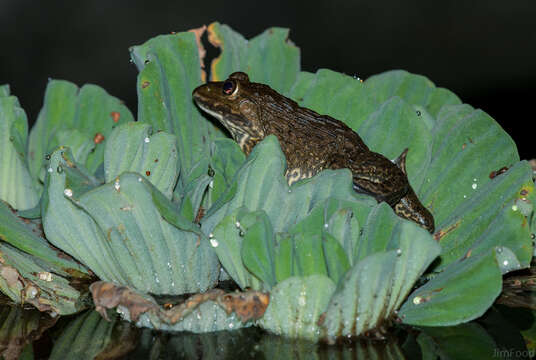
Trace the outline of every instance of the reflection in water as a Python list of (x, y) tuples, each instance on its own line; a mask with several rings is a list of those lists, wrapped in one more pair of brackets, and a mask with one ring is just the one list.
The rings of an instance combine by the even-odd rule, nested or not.
[(23, 352), (31, 355), (32, 351), (31, 344), (42, 336), (43, 332), (53, 326), (56, 322), (58, 318), (52, 318), (48, 315), (40, 312), (34, 309), (24, 309), (19, 306), (0, 306), (0, 356), (7, 360), (19, 358)]
[[(4, 305), (0, 309), (0, 354), (6, 359), (16, 359), (20, 357), (26, 359), (74, 359), (78, 360), (93, 359), (266, 359), (387, 359), (452, 358), (491, 359), (496, 354), (516, 354), (522, 359), (529, 355), (519, 328), (523, 323), (516, 320), (532, 317), (532, 313), (514, 311), (500, 306), (492, 308), (487, 314), (477, 321), (452, 327), (413, 329), (396, 328), (388, 341), (350, 340), (334, 345), (318, 344), (302, 341), (294, 341), (266, 333), (254, 326), (237, 330), (197, 334), (182, 332), (165, 332), (136, 327), (127, 322), (119, 320), (117, 314), (109, 312), (111, 321), (105, 321), (97, 311), (90, 310), (74, 316), (64, 317), (59, 320), (37, 311)], [(51, 351), (39, 345), (43, 337), (50, 337), (49, 341), (53, 346)]]

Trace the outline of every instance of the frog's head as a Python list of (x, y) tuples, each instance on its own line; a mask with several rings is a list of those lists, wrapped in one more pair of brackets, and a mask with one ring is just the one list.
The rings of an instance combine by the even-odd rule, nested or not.
[(262, 84), (250, 83), (248, 75), (242, 72), (235, 72), (229, 76), (228, 80), (207, 83), (196, 88), (192, 94), (195, 101), (200, 108), (204, 111), (218, 119), (229, 131), (233, 137), (239, 144), (244, 152), (249, 153), (254, 145), (264, 137), (264, 129), (261, 122), (260, 106), (259, 102), (261, 98), (257, 87)]

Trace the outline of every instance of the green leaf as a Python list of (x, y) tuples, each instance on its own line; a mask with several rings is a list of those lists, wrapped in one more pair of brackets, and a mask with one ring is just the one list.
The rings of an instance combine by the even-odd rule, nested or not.
[(118, 127), (112, 132), (105, 148), (104, 171), (106, 182), (110, 182), (124, 172), (137, 172), (152, 183), (170, 199), (177, 179), (179, 168), (177, 151), (175, 145), (176, 140), (174, 136), (163, 132), (152, 134), (151, 125), (131, 122)]
[(299, 232), (293, 236), (293, 242), (295, 259), (294, 261), (297, 272), (294, 274), (301, 276), (307, 276), (317, 274), (327, 276), (328, 272), (326, 261), (324, 254), (322, 237), (319, 234), (309, 235), (302, 232)]
[[(101, 279), (135, 287), (140, 290), (158, 294), (179, 294), (206, 290), (216, 282), (219, 271), (217, 259), (207, 240), (194, 233), (190, 227), (186, 232), (170, 224), (160, 216), (159, 211), (153, 203), (154, 196), (141, 176), (133, 173), (125, 173), (114, 181), (79, 195), (75, 191), (71, 196), (65, 195), (65, 170), (60, 173), (56, 172), (49, 173), (50, 183), (47, 193), (50, 203), (44, 217), (44, 228), (48, 239), (56, 245), (89, 266)], [(68, 163), (63, 160), (60, 149), (52, 154), (51, 167), (69, 167)], [(71, 218), (75, 223), (64, 223), (63, 218)]]
[(87, 160), (90, 153), (94, 150), (96, 145), (94, 141), (87, 136), (87, 135), (76, 129), (63, 129), (55, 133), (53, 138), (52, 143), (61, 145), (70, 148), (76, 161), (82, 164), (85, 164)]
[(353, 265), (354, 261), (354, 255), (357, 250), (357, 246), (359, 239), (360, 229), (360, 225), (354, 213), (351, 209), (338, 209), (331, 217), (326, 224), (328, 225), (327, 232), (333, 236), (337, 240), (338, 240), (347, 255), (347, 260), (349, 265)]
[(365, 85), (368, 91), (375, 94), (375, 98), (379, 103), (383, 103), (393, 96), (399, 96), (406, 102), (413, 105), (420, 105), (425, 106), (428, 112), (434, 117), (444, 105), (457, 105), (462, 103), (457, 96), (448, 90), (443, 88), (437, 88), (426, 76), (411, 74), (403, 70), (393, 70), (372, 76), (365, 81)]
[(393, 315), (410, 291), (414, 283), (423, 273), (440, 251), (439, 247), (426, 231), (409, 222), (401, 222), (399, 248), (385, 252), (378, 252), (368, 256), (354, 265), (339, 282), (337, 289), (331, 298), (325, 313), (324, 327), (328, 338), (334, 339), (340, 336), (357, 336), (380, 325), (383, 321)]
[(388, 204), (384, 203), (378, 203), (371, 211), (363, 227), (363, 233), (358, 243), (355, 253), (355, 262), (363, 259), (367, 256), (379, 252), (384, 251), (389, 248), (393, 248), (397, 242), (395, 238), (398, 232), (394, 230), (399, 223), (399, 219), (394, 213)]
[[(410, 183), (415, 190), (419, 189), (421, 184), (424, 180), (423, 174), (430, 162), (430, 153), (432, 145), (432, 139), (431, 132), (425, 123), (420, 120), (414, 109), (401, 99), (397, 97), (393, 97), (382, 104), (377, 111), (371, 114), (360, 126), (358, 132), (365, 142), (374, 151), (380, 153), (390, 159), (395, 159), (403, 152), (405, 148), (409, 148), (406, 167)], [(396, 141), (392, 141), (393, 134), (396, 134)]]
[(454, 325), (474, 319), (482, 315), (492, 304), (501, 291), (502, 287), (502, 275), (497, 263), (494, 249), (490, 249), (488, 252), (477, 255), (473, 255), (460, 261), (450, 264), (439, 274), (423, 286), (414, 291), (399, 311), (399, 315), (406, 324), (425, 326), (443, 326)]
[(4, 87), (4, 92), (5, 96), (0, 96), (0, 200), (7, 201), (13, 208), (24, 210), (33, 208), (39, 202), (39, 197), (36, 186), (30, 175), (28, 168), (25, 148), (27, 133), (27, 121), (25, 112), (20, 106), (17, 98), (13, 96), (9, 96), (9, 87)]
[[(261, 210), (248, 215), (255, 218), (254, 223), (246, 228), (241, 230), (245, 232), (241, 250), (241, 254), (243, 262), (247, 269), (270, 288), (276, 284), (276, 279), (274, 265), (274, 261), (275, 251), (274, 246), (275, 240), (272, 227), (269, 219), (265, 212)], [(241, 220), (239, 227), (245, 226)], [(243, 219), (249, 222), (253, 220)]]
[[(100, 278), (114, 278), (120, 283), (127, 282), (117, 267), (116, 261), (112, 253), (105, 235), (92, 218), (69, 199), (66, 195), (71, 193), (65, 189), (71, 189), (73, 197), (79, 198), (79, 194), (66, 185), (68, 171), (63, 170), (74, 166), (69, 150), (60, 148), (51, 155), (50, 162), (48, 166), (52, 171), (47, 173), (43, 198), (44, 203), (42, 212), (43, 220), (43, 226), (46, 237), (52, 244), (61, 249), (80, 261), (95, 273)], [(105, 247), (97, 246), (104, 243)], [(68, 223), (64, 219), (69, 219)]]
[(101, 317), (98, 311), (90, 310), (73, 319), (68, 323), (54, 343), (49, 359), (94, 359), (105, 349), (108, 344), (112, 342), (112, 331), (119, 323), (114, 315), (113, 321), (108, 321)]
[[(88, 141), (94, 142), (94, 150), (87, 155), (87, 160), (75, 158), (83, 164), (93, 174), (103, 161), (104, 146), (114, 126), (133, 120), (131, 113), (125, 105), (118, 99), (110, 95), (104, 90), (96, 85), (88, 84), (79, 89), (75, 84), (60, 80), (50, 80), (47, 86), (43, 107), (40, 112), (36, 122), (30, 133), (29, 142), (29, 167), (33, 178), (42, 177), (43, 160), (47, 154), (60, 145), (73, 145), (78, 144), (81, 148), (75, 148), (74, 154), (85, 157), (89, 145)], [(68, 138), (67, 134), (61, 131), (77, 131), (76, 139)], [(67, 140), (66, 144), (59, 143), (60, 140)], [(102, 136), (101, 140), (94, 141), (99, 138), (98, 133)]]
[(325, 309), (329, 301), (331, 295), (335, 289), (335, 285), (332, 280), (325, 276), (319, 275), (313, 275), (305, 277), (291, 277), (277, 284), (272, 290), (270, 296), (270, 303), (262, 319), (258, 321), (258, 324), (265, 329), (275, 334), (295, 338), (302, 338), (312, 340), (318, 340), (321, 334), (318, 322), (321, 314)]
[[(180, 294), (206, 290), (215, 284), (219, 272), (219, 268), (215, 254), (206, 240), (191, 232), (181, 230), (169, 224), (159, 216), (158, 211), (152, 202), (152, 196), (141, 183), (139, 174), (125, 173), (112, 183), (108, 183), (85, 194), (79, 199), (79, 204), (96, 222), (106, 236), (107, 244), (99, 245), (109, 247), (121, 271), (129, 281), (124, 284), (133, 286), (138, 289), (156, 294)], [(101, 278), (105, 280), (117, 281), (116, 278), (107, 279)]]
[(535, 202), (534, 185), (531, 178), (530, 167), (526, 161), (516, 163), (507, 173), (497, 177), (491, 181), (487, 181), (481, 186), (479, 181), (473, 183), (478, 184), (478, 188), (470, 198), (457, 206), (441, 228), (438, 235), (443, 249), (441, 259), (440, 269), (462, 257), (470, 250), (476, 255), (487, 251), (496, 246), (508, 247), (515, 255), (521, 267), (528, 267), (532, 254), (532, 246), (527, 218), (521, 210), (520, 204), (524, 203), (531, 204)]
[(22, 251), (34, 257), (37, 262), (41, 261), (50, 265), (54, 272), (62, 276), (78, 276), (82, 274), (88, 274), (87, 269), (76, 262), (65, 257), (65, 255), (52, 248), (48, 242), (44, 238), (37, 235), (19, 218), (11, 211), (6, 203), (0, 201), (0, 239)]
[(365, 219), (370, 209), (376, 201), (370, 197), (357, 194), (352, 190), (349, 170), (327, 170), (312, 178), (297, 183), (289, 187), (284, 176), (285, 166), (285, 160), (277, 139), (273, 136), (269, 136), (256, 146), (243, 165), (238, 171), (232, 183), (222, 198), (207, 213), (202, 221), (202, 227), (207, 234), (225, 217), (241, 207), (245, 207), (251, 211), (262, 209), (266, 212), (273, 226), (275, 232), (285, 232), (309, 214), (311, 209), (324, 200), (330, 197), (339, 202), (339, 208), (351, 208), (358, 218), (357, 220)]
[(328, 233), (323, 234), (322, 244), (326, 265), (329, 277), (336, 283), (338, 283), (339, 279), (343, 276), (350, 267), (350, 263), (346, 252), (337, 239)]
[(150, 124), (156, 131), (164, 130), (177, 136), (177, 149), (180, 161), (181, 171), (181, 177), (179, 181), (179, 191), (193, 180), (206, 173), (208, 169), (208, 157), (211, 141), (222, 136), (221, 132), (209, 121), (203, 117), (192, 101), (191, 94), (193, 89), (201, 84), (201, 71), (197, 45), (194, 34), (189, 31), (175, 34), (158, 36), (141, 45), (130, 48), (131, 57), (139, 71), (137, 88), (139, 101), (138, 114), (138, 121)]
[(248, 213), (247, 208), (240, 208), (225, 217), (210, 234), (210, 242), (214, 249), (222, 266), (232, 279), (243, 289), (250, 287), (258, 290), (261, 286), (260, 281), (247, 270), (243, 262), (241, 252), (243, 239), (240, 235), (240, 230), (236, 225), (244, 214)]
[(41, 311), (49, 312), (54, 316), (59, 314), (64, 315), (78, 312), (86, 306), (82, 301), (80, 292), (72, 287), (68, 278), (59, 275), (55, 272), (62, 269), (54, 265), (22, 251), (3, 242), (0, 242), (0, 257), (2, 261), (0, 265), (0, 291), (19, 304), (30, 303)]
[(245, 155), (235, 141), (230, 139), (223, 138), (221, 139), (216, 139), (211, 146), (211, 151), (210, 166), (214, 172), (213, 177), (213, 182), (210, 194), (210, 204), (215, 203), (231, 184), (236, 172), (245, 161)]
[(214, 22), (208, 28), (209, 39), (213, 45), (220, 47), (223, 51), (219, 57), (212, 62), (211, 69), (212, 81), (223, 80), (236, 71), (243, 71), (248, 73), (251, 81), (264, 83), (268, 83), (276, 90), (283, 93), (287, 91), (293, 84), (299, 71), (300, 55), (299, 49), (287, 40), (289, 30), (282, 28), (270, 28), (254, 38), (247, 40), (228, 26)]

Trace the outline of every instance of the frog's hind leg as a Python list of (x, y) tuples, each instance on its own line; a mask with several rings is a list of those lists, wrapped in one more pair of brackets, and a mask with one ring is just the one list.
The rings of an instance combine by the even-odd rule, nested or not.
[(381, 184), (366, 179), (354, 177), (353, 182), (353, 190), (359, 193), (371, 196), (375, 198), (379, 202), (387, 202), (390, 206), (394, 206), (407, 192), (407, 187), (402, 187), (395, 191), (386, 191)]
[(433, 215), (422, 204), (419, 200), (414, 191), (410, 188), (407, 194), (401, 198), (395, 205), (391, 205), (395, 213), (399, 216), (406, 219), (411, 220), (418, 224), (420, 226), (432, 233), (435, 231), (435, 227)]

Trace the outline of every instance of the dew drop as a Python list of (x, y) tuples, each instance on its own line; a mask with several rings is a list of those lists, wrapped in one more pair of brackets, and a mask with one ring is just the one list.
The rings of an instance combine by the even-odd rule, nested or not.
[(210, 242), (212, 247), (218, 247), (219, 245), (219, 243), (216, 239), (212, 238), (211, 237)]
[(50, 154), (46, 154), (45, 156), (45, 160), (49, 161), (51, 159), (51, 155)]
[(64, 195), (70, 198), (71, 196), (72, 198), (73, 193), (72, 189), (68, 188), (67, 188), (65, 189), (64, 190)]
[(472, 180), (475, 182), (478, 180), (475, 178)]
[(288, 193), (291, 193), (292, 192), (290, 188), (288, 191)]
[(306, 296), (305, 292), (301, 292), (299, 297), (298, 300), (298, 304), (301, 306), (305, 306), (306, 302)]
[(467, 196), (465, 195), (463, 195), (463, 198), (467, 198)]
[(241, 226), (240, 222), (238, 221), (236, 221), (235, 224), (236, 228), (240, 228)]
[(496, 250), (497, 253), (502, 253), (503, 252), (503, 248), (501, 247), (497, 247)]
[(36, 297), (38, 293), (38, 290), (34, 287), (32, 286), (28, 288), (26, 292), (27, 298), (31, 299)]
[(418, 305), (422, 303), (422, 298), (419, 296), (417, 296), (413, 298), (413, 303), (416, 305)]
[(140, 177), (138, 177), (138, 182), (142, 182), (144, 180)]
[(214, 183), (212, 179), (209, 184), (209, 187), (212, 189), (214, 185)]
[(57, 173), (61, 174), (63, 171), (63, 169), (61, 165), (58, 165), (57, 170), (56, 168), (57, 172)]
[(119, 179), (116, 179), (114, 183), (114, 187), (116, 191), (119, 191), (120, 189), (120, 184)]
[(171, 286), (174, 287), (175, 287), (175, 285), (174, 281), (172, 281)]
[(241, 237), (243, 237), (245, 234), (245, 232), (241, 229), (240, 228), (239, 235)]
[(231, 323), (228, 325), (229, 329), (233, 329), (234, 328), (234, 324), (232, 323)]
[(202, 318), (200, 313), (198, 311), (196, 315), (196, 316), (198, 320), (202, 320), (200, 319)]
[(518, 209), (517, 205), (513, 204), (515, 205), (512, 205), (512, 209), (513, 211), (517, 211)]
[(48, 173), (52, 173), (53, 171), (54, 170), (50, 167), (47, 169)]
[(396, 251), (396, 255), (399, 256), (402, 254), (402, 251), (399, 247)]
[(472, 186), (473, 189), (476, 189), (477, 188), (477, 184), (475, 183), (473, 183)]
[(421, 111), (419, 110), (416, 111), (417, 116), (421, 116)]
[(209, 237), (211, 240), (214, 236), (214, 234), (212, 233), (211, 234), (210, 232)]
[(509, 262), (506, 260), (504, 260), (503, 263), (504, 266), (507, 266)]
[(328, 223), (325, 223), (324, 226), (325, 230), (326, 229), (329, 227)]
[(150, 142), (150, 138), (149, 137), (145, 137), (144, 140), (145, 143), (149, 143)]
[(156, 283), (160, 283), (160, 281), (157, 275), (155, 273), (155, 281)]

